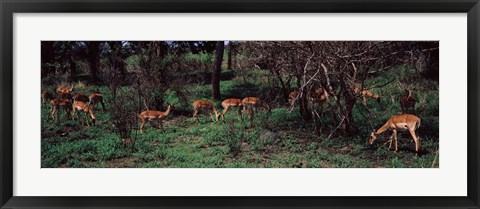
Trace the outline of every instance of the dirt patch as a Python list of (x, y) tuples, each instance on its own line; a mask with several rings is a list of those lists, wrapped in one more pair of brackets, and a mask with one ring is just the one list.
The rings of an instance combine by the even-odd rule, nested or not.
[(121, 168), (132, 167), (136, 167), (138, 158), (136, 157), (126, 157), (124, 158), (119, 158), (110, 160), (105, 162), (105, 167), (110, 168)]

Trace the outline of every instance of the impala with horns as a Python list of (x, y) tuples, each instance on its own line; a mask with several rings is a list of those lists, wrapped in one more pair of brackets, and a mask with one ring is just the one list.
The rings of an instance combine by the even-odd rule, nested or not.
[[(75, 101), (73, 104), (73, 111), (72, 118), (74, 121), (76, 111), (85, 113), (84, 114), (84, 122), (86, 122), (87, 126), (90, 126), (88, 122), (87, 115), (90, 115), (92, 122), (93, 126), (95, 126), (96, 119), (94, 115), (93, 109), (85, 103), (80, 101)], [(80, 117), (77, 113), (77, 115), (79, 118), (80, 121)]]
[(143, 128), (146, 122), (149, 121), (159, 121), (162, 131), (165, 132), (164, 128), (163, 127), (163, 121), (171, 112), (174, 108), (172, 105), (168, 105), (167, 109), (165, 112), (152, 110), (147, 110), (140, 113), (138, 117), (139, 118), (141, 123), (140, 128), (140, 134), (144, 133), (143, 132)]
[[(217, 110), (215, 106), (210, 102), (205, 100), (198, 100), (193, 103), (194, 112), (193, 114), (193, 118), (197, 118), (198, 121), (199, 119), (197, 116), (199, 112), (204, 111), (208, 111), (210, 116), (211, 116), (213, 122), (218, 121), (218, 119), (220, 115)], [(214, 113), (215, 117), (215, 118), (213, 117), (212, 113)]]
[(229, 98), (231, 99), (227, 99), (222, 102), (223, 111), (221, 114), (223, 124), (225, 121), (224, 116), (225, 114), (230, 108), (235, 107), (238, 109), (239, 118), (241, 119), (242, 118), (242, 114), (241, 110), (243, 106), (242, 101), (242, 99), (234, 98)]
[(392, 147), (393, 137), (395, 141), (395, 152), (399, 151), (398, 150), (398, 146), (397, 131), (408, 131), (412, 137), (415, 144), (415, 149), (418, 156), (420, 149), (420, 142), (418, 137), (415, 132), (419, 127), (421, 122), (420, 118), (414, 115), (410, 114), (403, 114), (399, 115), (394, 115), (381, 127), (378, 130), (371, 133), (369, 140), (370, 145), (372, 145), (379, 135), (386, 131), (391, 130), (393, 133), (390, 138), (390, 142), (389, 149)]

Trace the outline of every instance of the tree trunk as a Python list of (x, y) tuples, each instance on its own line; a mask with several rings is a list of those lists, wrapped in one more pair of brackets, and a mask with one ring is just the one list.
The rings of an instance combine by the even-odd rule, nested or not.
[(224, 42), (225, 41), (218, 41), (217, 43), (215, 61), (215, 66), (212, 75), (212, 95), (213, 99), (218, 100), (220, 99), (220, 79), (221, 65), (223, 60)]
[(228, 61), (227, 63), (228, 67), (226, 68), (231, 69), (232, 69), (232, 64), (233, 48), (233, 44), (231, 41), (228, 46)]
[(73, 60), (72, 55), (70, 55), (68, 59), (70, 70), (70, 81), (75, 81), (76, 75), (77, 73), (76, 64)]
[(88, 59), (90, 67), (92, 77), (92, 81), (95, 85), (97, 82), (97, 76), (99, 60), (99, 50), (100, 42), (96, 41), (89, 41), (88, 43), (87, 41), (88, 51)]
[(350, 97), (350, 96), (345, 94), (345, 101), (346, 105), (345, 112), (344, 118), (345, 116), (344, 122), (342, 127), (343, 135), (346, 136), (350, 135), (350, 132), (351, 124), (353, 124), (353, 109), (355, 105), (356, 101), (356, 98), (354, 97)]
[(114, 56), (112, 61), (113, 67), (119, 71), (121, 77), (120, 78), (122, 82), (125, 80), (126, 76), (126, 71), (125, 62), (124, 60), (126, 56), (123, 52), (122, 49), (122, 42), (120, 41), (109, 41), (108, 44), (112, 50), (113, 56)]

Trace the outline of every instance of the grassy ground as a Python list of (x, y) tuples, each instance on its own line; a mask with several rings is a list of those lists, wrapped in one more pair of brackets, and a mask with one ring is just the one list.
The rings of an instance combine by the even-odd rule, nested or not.
[[(254, 127), (250, 127), (250, 123), (246, 118), (240, 119), (235, 109), (226, 114), (227, 123), (223, 124), (219, 121), (213, 124), (209, 117), (201, 117), (198, 121), (185, 114), (193, 112), (189, 104), (181, 104), (173, 93), (167, 93), (167, 102), (177, 105), (176, 110), (164, 123), (165, 133), (153, 123), (147, 124), (142, 135), (136, 133), (137, 139), (135, 147), (124, 147), (109, 120), (109, 113), (97, 107), (94, 111), (98, 121), (95, 127), (83, 126), (79, 121), (65, 120), (63, 113), (59, 124), (46, 117), (49, 107), (42, 104), (42, 167), (132, 167), (161, 168), (165, 167), (182, 168), (310, 168), (378, 168), (382, 167), (395, 168), (427, 168), (439, 166), (438, 149), (439, 145), (438, 126), (438, 82), (423, 80), (411, 83), (416, 89), (418, 115), (422, 118), (422, 124), (418, 132), (422, 145), (422, 156), (415, 157), (414, 142), (408, 134), (399, 134), (399, 152), (388, 151), (388, 144), (384, 145), (384, 139), (380, 139), (376, 145), (372, 146), (367, 145), (367, 140), (372, 128), (379, 128), (391, 115), (400, 113), (399, 96), (403, 92), (395, 83), (373, 90), (382, 96), (381, 104), (369, 99), (367, 107), (376, 115), (369, 116), (364, 106), (358, 104), (354, 110), (354, 135), (347, 137), (328, 137), (335, 128), (331, 124), (328, 116), (321, 120), (322, 127), (320, 136), (314, 133), (312, 124), (303, 122), (297, 109), (291, 111), (279, 102), (273, 100), (274, 108), (270, 115), (261, 110), (255, 117)], [(262, 91), (262, 84), (267, 76), (266, 72), (254, 73), (256, 78), (250, 83), (245, 83), (242, 78), (231, 71), (223, 71), (221, 87), (223, 98), (250, 96)], [(210, 85), (206, 84), (196, 85), (192, 84), (191, 89), (196, 99), (209, 98)], [(403, 69), (371, 81), (380, 83), (402, 73), (400, 77), (406, 81), (410, 78), (407, 69)], [(109, 102), (110, 95), (106, 87), (99, 86), (78, 86), (78, 92), (87, 92), (99, 88)], [(387, 139), (391, 133), (385, 133), (382, 138)], [(220, 102), (215, 102), (216, 106), (220, 108)]]

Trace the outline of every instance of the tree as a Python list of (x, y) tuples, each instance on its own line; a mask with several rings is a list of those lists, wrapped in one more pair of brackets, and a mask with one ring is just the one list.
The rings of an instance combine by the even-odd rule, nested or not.
[(100, 52), (100, 42), (96, 41), (89, 41), (88, 43), (87, 41), (88, 53), (88, 60), (92, 77), (92, 81), (95, 85), (97, 82), (97, 74), (99, 66), (100, 55), (99, 50)]
[(215, 65), (212, 75), (212, 95), (213, 99), (218, 100), (220, 99), (220, 81), (221, 65), (223, 60), (224, 46), (224, 41), (218, 41), (217, 44), (216, 48)]
[(110, 49), (109, 63), (111, 67), (117, 70), (121, 77), (120, 78), (122, 82), (125, 80), (126, 76), (126, 64), (125, 60), (129, 55), (126, 50), (125, 50), (121, 41), (106, 41), (109, 46), (111, 50)]
[[(266, 42), (248, 42), (243, 44), (247, 51), (248, 56), (260, 69), (269, 69), (276, 88), (280, 89), (284, 97), (288, 97), (288, 92), (294, 90), (303, 93), (297, 98), (297, 102), (300, 107), (300, 113), (305, 121), (309, 121), (313, 117), (318, 117), (310, 106), (307, 97), (309, 90), (322, 86), (330, 95), (327, 101), (330, 105), (334, 121), (340, 121), (333, 127), (340, 127), (343, 134), (347, 135), (351, 133), (353, 122), (353, 109), (357, 104), (362, 105), (367, 112), (371, 113), (365, 103), (358, 103), (361, 92), (354, 89), (366, 90), (374, 88), (380, 88), (393, 80), (386, 81), (383, 85), (372, 83), (369, 79), (383, 74), (392, 67), (402, 64), (406, 64), (422, 53), (413, 52), (433, 51), (438, 50), (434, 44), (427, 45), (420, 42), (382, 41), (319, 41), (311, 42), (307, 41), (297, 42), (293, 41), (283, 42), (272, 41)], [(291, 81), (295, 83), (295, 88), (291, 89)], [(435, 65), (431, 64), (434, 70)]]

